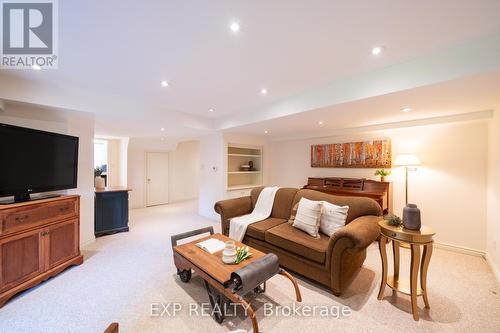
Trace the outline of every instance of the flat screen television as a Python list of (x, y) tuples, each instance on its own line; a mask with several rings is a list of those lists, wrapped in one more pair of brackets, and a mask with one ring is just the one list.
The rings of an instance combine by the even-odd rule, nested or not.
[(30, 194), (35, 193), (69, 189), (77, 187), (78, 145), (79, 141), (78, 137), (71, 136), (15, 126), (0, 123), (0, 197), (14, 196), (14, 202), (30, 200)]

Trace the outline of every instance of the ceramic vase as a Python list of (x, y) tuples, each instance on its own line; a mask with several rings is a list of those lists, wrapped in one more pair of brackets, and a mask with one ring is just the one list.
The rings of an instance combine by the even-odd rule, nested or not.
[(225, 242), (225, 247), (223, 251), (223, 255), (222, 258), (223, 262), (227, 264), (231, 264), (235, 262), (237, 254), (236, 249), (235, 243), (232, 241), (229, 241)]
[(100, 189), (105, 188), (105, 182), (104, 178), (103, 178), (100, 176), (96, 176), (95, 179), (95, 185), (94, 183), (95, 188)]
[(407, 204), (407, 205), (403, 210), (403, 224), (404, 228), (412, 230), (420, 230), (421, 226), (421, 215), (420, 210), (417, 206), (416, 204)]

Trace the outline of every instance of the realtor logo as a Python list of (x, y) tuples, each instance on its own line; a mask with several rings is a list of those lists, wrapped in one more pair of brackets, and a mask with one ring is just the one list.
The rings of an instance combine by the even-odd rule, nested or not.
[(1, 52), (2, 53), (1, 68), (8, 68), (19, 69), (34, 68), (38, 69), (45, 68), (57, 68), (57, 4), (56, 0), (34, 0), (30, 1), (12, 0), (1, 0), (2, 33)]

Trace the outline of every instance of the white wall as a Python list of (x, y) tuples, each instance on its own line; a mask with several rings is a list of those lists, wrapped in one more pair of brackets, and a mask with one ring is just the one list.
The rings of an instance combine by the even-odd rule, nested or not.
[(500, 108), (496, 109), (493, 119), (490, 121), (489, 142), (489, 151), (488, 194), (488, 211), (487, 234), (487, 258), (495, 272), (498, 281), (500, 282), (500, 197), (500, 118)]
[[(272, 142), (270, 155), (271, 161), (270, 183), (281, 186), (302, 187), (307, 181), (308, 176), (334, 176), (376, 178), (373, 174), (375, 169), (310, 168), (310, 145), (318, 143), (333, 143), (359, 141), (381, 138), (392, 138), (393, 156), (399, 153), (416, 153), (424, 164), (415, 172), (410, 172), (409, 201), (418, 204), (422, 211), (423, 223), (434, 228), (437, 233), (435, 239), (440, 242), (481, 251), (486, 251), (486, 197), (488, 142), (488, 124), (484, 121), (466, 123), (433, 125), (385, 130), (367, 134), (294, 141)], [(404, 168), (394, 168), (392, 174), (394, 209), (396, 214), (401, 215), (404, 204)]]
[(194, 199), (198, 197), (200, 166), (200, 156), (199, 143), (195, 141), (174, 142), (149, 139), (130, 138), (128, 146), (128, 178), (127, 186), (132, 190), (129, 193), (129, 202), (130, 208), (143, 208), (146, 204), (146, 185), (145, 181), (146, 173), (146, 152), (150, 151), (159, 152), (165, 152), (169, 153), (169, 172), (169, 192), (169, 202), (173, 202)]
[(224, 198), (225, 183), (224, 162), (224, 138), (222, 133), (214, 133), (200, 137), (200, 171), (199, 194), (199, 214), (206, 217), (214, 220), (218, 220), (218, 214), (216, 214), (213, 207), (215, 202)]
[(198, 198), (199, 193), (200, 160), (200, 145), (199, 141), (182, 141), (184, 142), (179, 142), (175, 150), (171, 151), (169, 155), (169, 176), (170, 186), (169, 197), (171, 202), (176, 202), (186, 200), (194, 199)]
[(121, 138), (119, 139), (120, 143), (120, 154), (119, 158), (120, 164), (119, 173), (120, 171), (120, 182), (119, 186), (126, 187), (128, 186), (128, 149), (129, 139), (130, 138), (126, 137), (125, 138)]
[(120, 169), (120, 144), (119, 140), (115, 139), (107, 139), (107, 186), (113, 187), (120, 186), (121, 181), (120, 178), (121, 174)]
[(127, 169), (128, 167), (127, 162), (128, 146), (129, 138), (104, 138), (98, 137), (99, 139), (106, 140), (107, 144), (107, 157), (108, 161), (107, 176), (107, 186), (112, 187), (126, 187), (128, 182), (127, 175)]
[(127, 180), (128, 186), (131, 190), (129, 193), (129, 207), (132, 209), (137, 208), (141, 208), (145, 206), (145, 195), (144, 191), (145, 183), (145, 152), (143, 149), (137, 148), (133, 146), (133, 138), (129, 144), (128, 155), (128, 169)]
[(80, 243), (85, 244), (95, 239), (94, 234), (94, 193), (93, 158), (94, 146), (93, 142), (94, 136), (94, 118), (93, 114), (59, 109), (47, 108), (43, 108), (25, 104), (18, 104), (6, 103), (6, 111), (0, 113), (0, 122), (19, 126), (32, 128), (65, 134), (79, 137), (78, 181), (78, 185), (77, 189), (59, 192), (69, 194), (78, 194), (81, 196), (80, 203)]

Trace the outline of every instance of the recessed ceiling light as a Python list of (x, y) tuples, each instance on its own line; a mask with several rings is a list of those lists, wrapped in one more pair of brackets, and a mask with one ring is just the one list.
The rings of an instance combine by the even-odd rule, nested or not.
[(409, 107), (405, 107), (401, 109), (401, 112), (411, 112), (412, 110), (413, 109)]
[(262, 95), (266, 95), (268, 91), (266, 90), (268, 89), (265, 88), (261, 89), (261, 93)]
[(159, 129), (163, 132), (165, 131), (165, 128), (161, 127), (163, 128)]
[(374, 55), (378, 55), (382, 52), (383, 48), (381, 46), (377, 46), (378, 47), (374, 47), (372, 50), (372, 54)]
[(208, 111), (212, 113), (214, 112), (214, 109), (212, 108), (211, 107)]
[(325, 123), (323, 121), (319, 121), (318, 123), (319, 125), (323, 125)]
[(267, 134), (270, 132), (267, 130), (265, 130), (264, 133)]
[(240, 29), (240, 24), (238, 22), (234, 21), (231, 22), (229, 27), (231, 31), (235, 33), (239, 31)]
[(39, 65), (35, 64), (33, 66), (32, 64), (32, 69), (35, 70), (41, 70), (41, 67)]
[(169, 85), (170, 84), (166, 81), (165, 80), (161, 81), (161, 86), (164, 87), (168, 87)]

